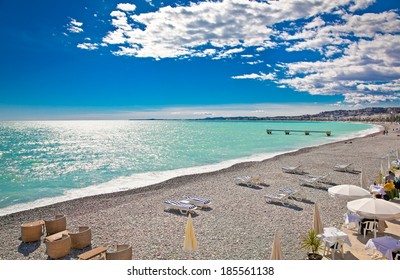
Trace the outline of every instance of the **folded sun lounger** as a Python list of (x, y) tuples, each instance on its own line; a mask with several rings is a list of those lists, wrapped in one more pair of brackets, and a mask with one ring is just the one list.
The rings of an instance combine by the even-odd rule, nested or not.
[(184, 197), (185, 201), (180, 201), (182, 202), (192, 204), (196, 206), (201, 209), (201, 208), (206, 207), (210, 207), (208, 206), (212, 203), (211, 202), (209, 199), (201, 198), (194, 197), (186, 195), (183, 195), (183, 199)]
[(180, 202), (172, 200), (171, 200), (164, 201), (164, 205), (165, 203), (167, 207), (171, 209), (179, 210), (181, 214), (186, 214), (190, 212), (195, 212), (193, 211), (197, 209), (197, 206), (194, 205), (189, 203)]

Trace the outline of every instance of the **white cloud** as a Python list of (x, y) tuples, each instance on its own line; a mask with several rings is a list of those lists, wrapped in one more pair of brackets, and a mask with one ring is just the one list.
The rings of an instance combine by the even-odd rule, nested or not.
[(377, 0), (358, 0), (353, 2), (349, 9), (352, 13), (353, 12), (360, 9), (364, 9), (368, 7), (376, 1)]
[(328, 56), (340, 52), (338, 46), (342, 47), (351, 44), (353, 40), (348, 39), (353, 36), (360, 38), (372, 38), (377, 34), (391, 34), (399, 32), (400, 21), (399, 16), (395, 11), (388, 11), (377, 14), (369, 13), (359, 15), (345, 14), (341, 15), (340, 22), (327, 25), (318, 17), (305, 25), (303, 29), (291, 35), (287, 31), (280, 34), (280, 38), (290, 42), (294, 40), (294, 44), (288, 47), (286, 51), (318, 50)]
[(79, 22), (72, 18), (71, 19), (70, 24), (78, 27), (80, 27), (84, 24), (81, 22)]
[(193, 112), (193, 115), (198, 116), (211, 116), (214, 114), (211, 112)]
[[(166, 6), (152, 12), (134, 14), (136, 5), (128, 3), (121, 3), (110, 13), (112, 28), (98, 44), (78, 44), (79, 48), (94, 49), (100, 46), (111, 46), (113, 54), (118, 56), (147, 57), (156, 59), (171, 58), (188, 59), (192, 57), (205, 57), (213, 60), (239, 58), (243, 64), (249, 64), (256, 68), (266, 67), (268, 74), (259, 69), (249, 74), (237, 74), (233, 79), (253, 79), (262, 81), (269, 80), (275, 82), (279, 88), (289, 87), (297, 91), (303, 91), (315, 95), (343, 95), (346, 102), (378, 102), (398, 99), (400, 73), (398, 61), (400, 61), (400, 18), (397, 10), (393, 10), (376, 13), (363, 13), (359, 11), (371, 5), (375, 0), (295, 0), (273, 1), (233, 0), (192, 2), (186, 6)], [(284, 59), (270, 57), (268, 51), (273, 48), (278, 48), (289, 52), (312, 51), (318, 53), (307, 61), (302, 61), (304, 56), (299, 56), (299, 62), (283, 63)], [(82, 32), (82, 24), (71, 18), (70, 27), (77, 32)], [(270, 62), (264, 66), (260, 66), (264, 60)], [(152, 0), (147, 0), (150, 5)]]
[(110, 15), (115, 18), (112, 19), (112, 25), (113, 25), (117, 28), (117, 32), (118, 31), (126, 32), (132, 30), (132, 28), (130, 24), (128, 24), (128, 19), (127, 15), (123, 12), (119, 11), (112, 11)]
[(287, 85), (298, 91), (304, 91), (309, 93), (322, 95), (343, 94), (347, 102), (380, 102), (384, 101), (397, 100), (399, 96), (394, 93), (399, 90), (400, 64), (398, 63), (400, 55), (400, 35), (382, 35), (378, 34), (371, 40), (360, 40), (351, 44), (344, 52), (344, 55), (338, 58), (324, 61), (288, 63), (285, 65), (287, 70), (286, 74), (294, 78), (282, 78), (276, 83)]
[(230, 58), (234, 55), (238, 53), (242, 52), (246, 49), (242, 48), (232, 48), (234, 49), (223, 50), (218, 53), (218, 55), (213, 58), (215, 59)]
[(276, 79), (276, 75), (274, 73), (270, 73), (266, 74), (262, 72), (258, 73), (260, 74), (253, 73), (251, 74), (247, 74), (235, 76), (231, 77), (234, 79), (248, 79), (265, 80), (274, 80)]
[(145, 0), (145, 2), (147, 2), (150, 6), (154, 7), (155, 6), (152, 2), (152, 0)]
[(117, 5), (117, 9), (128, 12), (131, 12), (136, 10), (136, 5), (129, 3), (120, 3)]
[(113, 23), (118, 29), (110, 32), (103, 40), (109, 44), (124, 45), (124, 49), (114, 53), (120, 55), (133, 55), (137, 57), (145, 57), (160, 58), (184, 56), (198, 56), (199, 52), (196, 48), (209, 44), (217, 50), (215, 58), (221, 58), (221, 49), (236, 49), (252, 47), (257, 47), (259, 51), (276, 46), (275, 42), (271, 41), (271, 37), (274, 33), (272, 26), (276, 23), (310, 17), (326, 12), (330, 12), (342, 6), (350, 4), (353, 0), (342, 0), (338, 2), (329, 0), (310, 0), (304, 1), (292, 0), (268, 2), (241, 0), (225, 0), (217, 2), (206, 2), (192, 3), (188, 6), (164, 7), (155, 12), (132, 15), (130, 19), (146, 27), (138, 28), (131, 24), (131, 29), (126, 28), (125, 21), (122, 28), (121, 24)]
[[(338, 109), (334, 105), (328, 104), (308, 104), (302, 103), (290, 104), (268, 103), (262, 103), (258, 104), (239, 104), (231, 105), (227, 104), (204, 106), (182, 107), (158, 108), (153, 109), (149, 108), (144, 111), (137, 110), (127, 111), (117, 117), (121, 119), (137, 118), (139, 119), (148, 118), (161, 118), (172, 119), (176, 118), (187, 119), (213, 117), (225, 117), (248, 116), (264, 117), (267, 116), (292, 116), (317, 113), (334, 109)], [(340, 105), (345, 109), (348, 105)]]
[(88, 50), (94, 50), (98, 49), (99, 44), (95, 43), (81, 43), (77, 45), (78, 48)]
[(257, 61), (253, 61), (245, 62), (250, 65), (255, 65), (263, 63), (263, 61), (261, 60), (255, 60)]
[(75, 19), (71, 18), (70, 21), (67, 26), (67, 30), (71, 33), (79, 33), (83, 32), (82, 25), (83, 27), (83, 23), (81, 22), (76, 21)]

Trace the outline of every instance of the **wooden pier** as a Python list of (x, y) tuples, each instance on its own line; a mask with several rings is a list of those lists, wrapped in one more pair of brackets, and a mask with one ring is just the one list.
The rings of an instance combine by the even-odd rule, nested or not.
[(305, 134), (306, 135), (310, 135), (310, 133), (324, 133), (328, 136), (331, 136), (331, 131), (327, 131), (309, 130), (293, 130), (285, 129), (287, 130), (281, 129), (266, 129), (267, 134), (272, 134), (273, 131), (277, 131), (284, 132), (286, 136), (287, 135), (288, 135), (292, 132), (301, 132)]

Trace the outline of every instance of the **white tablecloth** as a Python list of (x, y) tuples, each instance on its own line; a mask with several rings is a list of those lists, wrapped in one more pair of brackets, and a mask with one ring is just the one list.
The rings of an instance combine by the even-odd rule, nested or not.
[(360, 229), (359, 228), (361, 224), (362, 219), (364, 218), (360, 216), (360, 215), (352, 213), (345, 213), (344, 216), (345, 224), (347, 225), (351, 224), (355, 224), (356, 228)]
[(344, 244), (346, 244), (351, 247), (351, 243), (349, 238), (347, 234), (342, 231), (339, 230), (339, 229), (332, 227), (326, 227), (328, 228), (324, 228), (324, 233), (322, 234), (322, 238), (324, 241), (329, 243), (329, 245), (333, 245), (334, 244), (340, 240), (344, 240)]
[(379, 251), (389, 260), (393, 260), (392, 252), (394, 252), (400, 250), (400, 240), (398, 240), (390, 236), (382, 236), (384, 237), (373, 238), (369, 240), (365, 246), (365, 249), (375, 249)]

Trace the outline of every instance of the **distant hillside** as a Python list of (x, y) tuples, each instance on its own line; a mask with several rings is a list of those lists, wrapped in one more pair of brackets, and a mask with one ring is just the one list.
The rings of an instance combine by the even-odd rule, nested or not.
[(264, 117), (243, 116), (241, 117), (228, 117), (206, 118), (206, 120), (331, 120), (354, 121), (393, 121), (400, 122), (400, 107), (372, 107), (370, 108), (366, 108), (354, 110), (342, 110), (326, 111), (316, 114), (309, 114), (297, 116), (286, 116)]

